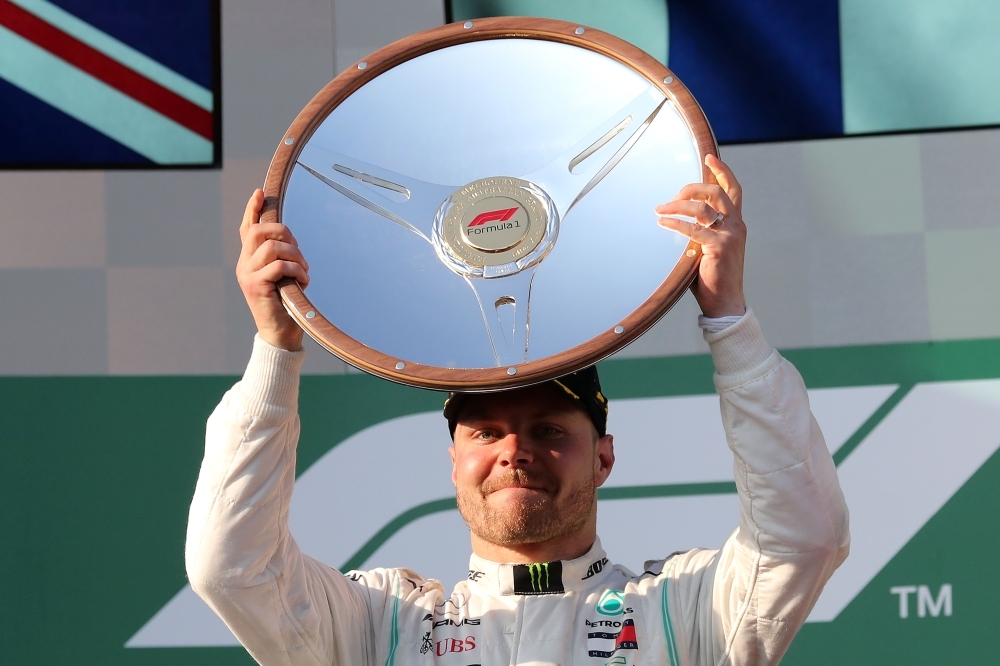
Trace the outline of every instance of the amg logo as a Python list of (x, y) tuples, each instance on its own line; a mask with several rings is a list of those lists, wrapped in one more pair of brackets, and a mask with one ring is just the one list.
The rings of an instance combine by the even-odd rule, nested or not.
[(433, 623), (433, 627), (436, 628), (440, 626), (460, 626), (469, 625), (476, 626), (480, 625), (481, 621), (479, 618), (465, 618), (461, 620), (444, 619)]

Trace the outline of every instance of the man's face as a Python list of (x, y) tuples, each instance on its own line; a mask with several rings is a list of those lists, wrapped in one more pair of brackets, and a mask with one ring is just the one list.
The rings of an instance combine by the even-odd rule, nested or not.
[(612, 437), (599, 437), (587, 414), (551, 384), (507, 392), (470, 396), (462, 406), (450, 451), (453, 463), (452, 479), (456, 486), (458, 507), (473, 534), (490, 543), (505, 546), (542, 543), (596, 526), (596, 488), (606, 480), (614, 461)]

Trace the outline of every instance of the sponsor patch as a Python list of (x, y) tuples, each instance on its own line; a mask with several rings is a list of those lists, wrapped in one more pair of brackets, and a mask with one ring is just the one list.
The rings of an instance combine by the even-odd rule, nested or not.
[(599, 614), (612, 617), (625, 614), (625, 600), (623, 592), (615, 590), (606, 590), (597, 603), (596, 609)]
[(588, 656), (592, 657), (609, 658), (615, 655), (619, 650), (638, 650), (638, 646), (633, 619), (622, 620), (620, 629), (616, 631), (598, 631), (588, 632), (587, 636)]
[(455, 620), (448, 618), (433, 622), (433, 627), (436, 628), (440, 626), (463, 626), (467, 625), (472, 626), (478, 626), (481, 622), (480, 618), (464, 618), (460, 620)]
[(563, 593), (565, 591), (562, 580), (562, 565), (560, 561), (545, 563), (536, 563), (527, 565), (517, 564), (513, 566), (513, 572), (514, 594), (519, 595), (533, 595)]
[(601, 572), (608, 563), (610, 561), (605, 557), (593, 563), (589, 566), (586, 575), (580, 580), (586, 580)]
[(475, 636), (469, 636), (464, 638), (450, 638), (434, 642), (434, 647), (436, 656), (441, 657), (451, 653), (459, 653), (470, 652), (476, 648)]

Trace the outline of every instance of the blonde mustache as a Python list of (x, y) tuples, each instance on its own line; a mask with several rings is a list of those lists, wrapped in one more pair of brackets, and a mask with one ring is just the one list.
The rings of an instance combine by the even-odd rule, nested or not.
[(522, 486), (529, 486), (551, 492), (556, 488), (557, 484), (547, 475), (536, 473), (529, 474), (524, 470), (519, 468), (504, 472), (497, 476), (488, 478), (480, 487), (480, 492), (484, 497), (502, 488), (513, 485)]

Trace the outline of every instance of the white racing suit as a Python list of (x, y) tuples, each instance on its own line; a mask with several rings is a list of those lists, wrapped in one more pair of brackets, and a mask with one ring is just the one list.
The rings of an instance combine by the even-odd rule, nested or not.
[[(244, 378), (224, 398), (209, 420), (206, 451), (190, 513), (186, 550), (187, 570), (192, 585), (261, 664), (372, 666), (634, 665), (704, 666), (777, 664), (830, 576), (848, 553), (848, 516), (831, 457), (809, 408), (805, 388), (797, 371), (766, 344), (751, 312), (720, 333), (706, 333), (717, 369), (715, 377), (741, 504), (739, 527), (719, 550), (694, 550), (649, 562), (638, 575), (607, 561), (599, 541), (581, 559), (526, 565), (494, 563), (472, 556), (469, 577), (448, 594), (439, 583), (402, 568), (342, 573), (303, 554), (288, 530), (288, 509), (294, 483), (298, 378), (302, 354), (278, 350), (258, 340)], [(643, 517), (644, 529), (658, 529), (656, 515)]]

